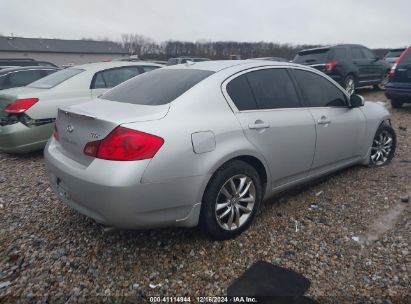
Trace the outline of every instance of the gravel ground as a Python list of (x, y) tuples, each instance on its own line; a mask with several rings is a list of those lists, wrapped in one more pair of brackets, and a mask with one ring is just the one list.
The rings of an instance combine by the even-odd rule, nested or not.
[[(202, 236), (197, 229), (166, 229), (146, 231), (126, 231), (106, 229), (60, 203), (50, 189), (41, 152), (19, 157), (0, 153), (0, 300), (13, 302), (18, 298), (25, 300), (71, 303), (84, 300), (104, 301), (125, 299), (132, 303), (145, 303), (148, 296), (223, 296), (231, 282), (256, 261), (263, 260), (293, 269), (310, 279), (312, 284), (307, 294), (321, 302), (353, 302), (398, 303), (411, 302), (411, 254), (411, 203), (400, 202), (411, 194), (411, 106), (393, 110), (393, 122), (398, 138), (398, 148), (395, 159), (390, 165), (380, 168), (353, 167), (311, 184), (270, 199), (263, 205), (255, 222), (249, 230), (234, 240), (222, 242), (213, 242)], [(362, 89), (361, 94), (372, 100), (385, 100), (383, 93)], [(309, 209), (311, 203), (317, 204), (319, 208)]]

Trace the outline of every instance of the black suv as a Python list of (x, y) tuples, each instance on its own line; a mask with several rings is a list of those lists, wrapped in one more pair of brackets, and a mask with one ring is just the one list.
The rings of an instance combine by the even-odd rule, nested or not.
[(369, 86), (372, 85), (377, 89), (383, 89), (384, 85), (387, 81), (390, 68), (389, 64), (379, 58), (369, 49), (361, 45), (349, 44), (302, 50), (294, 58), (293, 62), (311, 66), (323, 72), (332, 78), (342, 86), (351, 95), (357, 87)]

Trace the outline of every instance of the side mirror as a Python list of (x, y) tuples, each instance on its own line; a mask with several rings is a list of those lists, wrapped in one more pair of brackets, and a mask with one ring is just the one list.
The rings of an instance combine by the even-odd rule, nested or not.
[(374, 58), (374, 61), (379, 61), (380, 59), (378, 56)]
[(355, 108), (359, 107), (364, 106), (364, 98), (361, 96), (356, 94), (352, 94), (350, 97), (350, 106), (351, 108)]

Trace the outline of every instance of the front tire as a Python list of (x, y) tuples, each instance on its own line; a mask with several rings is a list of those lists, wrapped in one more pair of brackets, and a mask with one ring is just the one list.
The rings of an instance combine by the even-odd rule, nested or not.
[(378, 128), (374, 137), (371, 149), (370, 158), (370, 166), (382, 166), (390, 162), (394, 155), (396, 148), (396, 135), (394, 129), (386, 123), (382, 123)]
[(248, 228), (254, 218), (262, 199), (262, 191), (261, 180), (256, 170), (250, 164), (238, 160), (234, 160), (227, 163), (218, 170), (211, 179), (207, 187), (203, 196), (202, 207), (200, 217), (200, 224), (202, 229), (212, 238), (218, 240), (224, 240), (232, 238), (238, 235)]
[(355, 79), (353, 75), (347, 75), (344, 80), (344, 88), (347, 92), (350, 95), (354, 94), (356, 86), (356, 84)]

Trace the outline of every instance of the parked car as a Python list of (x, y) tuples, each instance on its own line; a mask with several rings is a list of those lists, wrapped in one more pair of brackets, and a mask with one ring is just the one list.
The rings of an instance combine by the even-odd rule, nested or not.
[(167, 61), (167, 65), (174, 65), (186, 63), (188, 61), (197, 62), (208, 61), (211, 59), (206, 58), (188, 57), (180, 57), (176, 58), (171, 58)]
[(260, 60), (275, 61), (284, 62), (288, 62), (290, 61), (286, 59), (281, 57), (259, 57), (257, 58), (251, 58), (249, 59), (256, 60)]
[(393, 49), (389, 50), (385, 56), (384, 55), (384, 59), (390, 66), (391, 67), (395, 64), (396, 60), (400, 57), (401, 53), (406, 49), (404, 48), (396, 48), (398, 49)]
[(49, 75), (59, 70), (58, 68), (48, 67), (33, 66), (31, 67), (18, 67), (2, 69), (0, 71), (0, 91), (6, 89), (25, 86), (39, 79)]
[(38, 80), (25, 87), (0, 91), (0, 150), (7, 152), (25, 153), (43, 148), (51, 135), (58, 107), (64, 105), (85, 102), (100, 95), (110, 88), (137, 75), (160, 67), (160, 65), (148, 63), (110, 62), (101, 62), (70, 67)]
[(408, 47), (401, 55), (397, 62), (393, 66), (390, 73), (389, 81), (386, 86), (385, 94), (388, 99), (390, 99), (393, 108), (397, 108), (401, 107), (405, 103), (411, 103), (411, 47)]
[(25, 58), (0, 58), (0, 66), (41, 66), (58, 67), (52, 63), (44, 61), (37, 61), (33, 59)]
[(388, 75), (390, 68), (389, 64), (378, 58), (371, 50), (361, 45), (349, 44), (303, 50), (299, 52), (294, 59), (293, 62), (313, 67), (323, 72), (332, 78), (342, 86), (349, 94), (353, 94), (358, 87), (373, 86), (377, 89), (383, 89), (388, 79)]
[(395, 134), (389, 123), (389, 111), (379, 103), (364, 102), (363, 98), (355, 94), (350, 97), (343, 88), (326, 75), (312, 68), (288, 63), (247, 61), (214, 61), (168, 67), (142, 75), (120, 85), (89, 103), (60, 107), (53, 137), (49, 141), (45, 150), (46, 163), (53, 189), (66, 204), (101, 223), (122, 228), (143, 228), (173, 226), (193, 227), (198, 224), (215, 239), (231, 238), (245, 230), (251, 223), (263, 198), (292, 186), (354, 164), (384, 165), (393, 157), (396, 145)]

